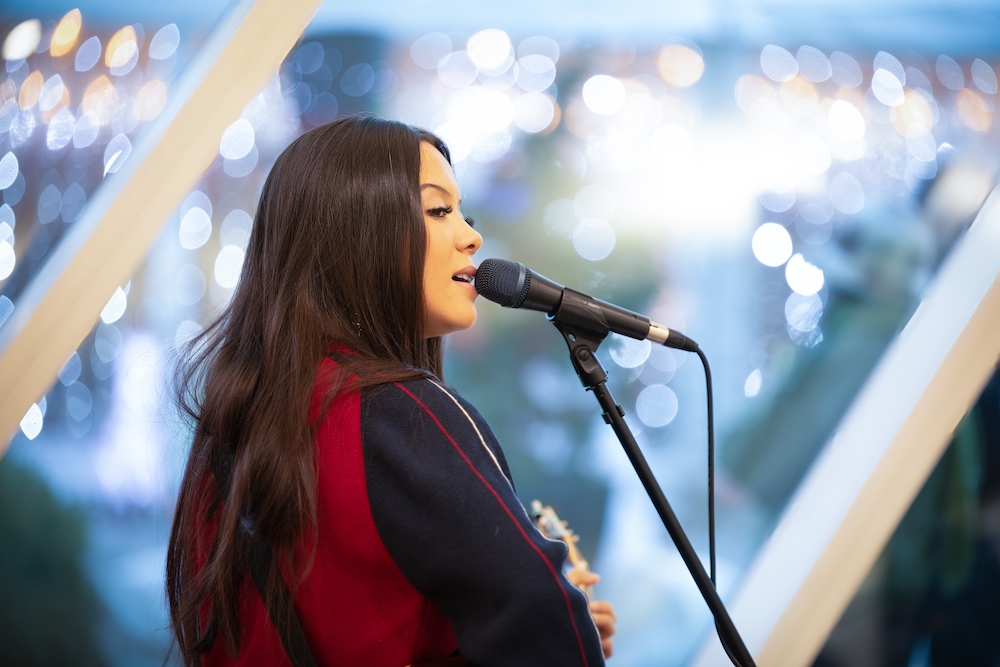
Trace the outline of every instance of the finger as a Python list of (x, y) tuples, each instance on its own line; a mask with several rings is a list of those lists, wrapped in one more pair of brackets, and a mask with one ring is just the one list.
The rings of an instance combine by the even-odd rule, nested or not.
[(616, 626), (616, 622), (614, 618), (605, 614), (598, 613), (596, 614), (592, 614), (592, 618), (602, 638), (611, 637), (615, 632)]
[(613, 653), (613, 644), (611, 639), (605, 639), (601, 642), (603, 653), (606, 660), (611, 657)]
[(590, 601), (590, 609), (593, 614), (604, 614), (609, 615), (612, 619), (616, 620), (616, 616), (610, 603), (603, 601)]
[(599, 634), (602, 638), (609, 638), (615, 634), (616, 629), (614, 621), (607, 617), (594, 617), (595, 626), (597, 627)]

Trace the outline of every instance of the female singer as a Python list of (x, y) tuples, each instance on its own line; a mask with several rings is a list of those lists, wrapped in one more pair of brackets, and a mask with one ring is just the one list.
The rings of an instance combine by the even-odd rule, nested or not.
[[(483, 240), (460, 212), (460, 196), (446, 146), (436, 136), (395, 121), (354, 115), (315, 129), (295, 140), (276, 161), (264, 185), (238, 288), (220, 318), (193, 341), (179, 377), (179, 397), (196, 426), (170, 536), (166, 582), (172, 625), (186, 665), (306, 664), (396, 666), (425, 664), (532, 665), (601, 665), (610, 651), (615, 618), (608, 603), (591, 602), (563, 576), (566, 545), (542, 538), (518, 501), (503, 452), (481, 414), (441, 380), (442, 335), (471, 327), (476, 319), (473, 256)], [(574, 573), (577, 585), (593, 583), (597, 576)]]

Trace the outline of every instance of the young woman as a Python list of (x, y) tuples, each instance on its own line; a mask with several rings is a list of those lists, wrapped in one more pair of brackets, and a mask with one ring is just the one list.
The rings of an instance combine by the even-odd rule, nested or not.
[[(483, 240), (460, 212), (460, 195), (445, 146), (437, 137), (399, 122), (357, 115), (314, 129), (293, 142), (278, 158), (263, 188), (239, 285), (223, 315), (194, 341), (180, 377), (180, 402), (194, 420), (195, 433), (173, 523), (167, 561), (167, 591), (173, 628), (186, 665), (287, 664), (298, 636), (318, 665), (404, 666), (413, 664), (542, 665), (601, 665), (610, 651), (615, 617), (607, 603), (591, 602), (562, 575), (566, 546), (541, 537), (519, 503), (502, 450), (482, 416), (441, 380), (441, 336), (472, 326), (476, 319), (473, 256)], [(578, 585), (597, 580), (577, 573)]]

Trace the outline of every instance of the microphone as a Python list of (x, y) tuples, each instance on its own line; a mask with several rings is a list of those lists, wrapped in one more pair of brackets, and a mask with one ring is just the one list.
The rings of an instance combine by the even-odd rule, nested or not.
[(683, 334), (651, 321), (647, 317), (563, 286), (529, 269), (522, 263), (499, 259), (484, 259), (480, 265), (475, 276), (475, 287), (480, 295), (504, 307), (528, 309), (542, 311), (552, 317), (564, 300), (571, 300), (575, 305), (584, 307), (605, 321), (610, 331), (635, 339), (644, 340), (691, 352), (699, 350), (698, 344)]

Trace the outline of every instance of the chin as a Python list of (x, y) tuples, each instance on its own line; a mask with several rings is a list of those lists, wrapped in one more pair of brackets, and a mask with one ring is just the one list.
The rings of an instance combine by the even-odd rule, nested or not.
[(473, 307), (470, 313), (464, 313), (460, 316), (449, 318), (445, 321), (441, 321), (437, 326), (430, 327), (431, 334), (427, 337), (437, 337), (469, 329), (477, 322), (477, 313)]

